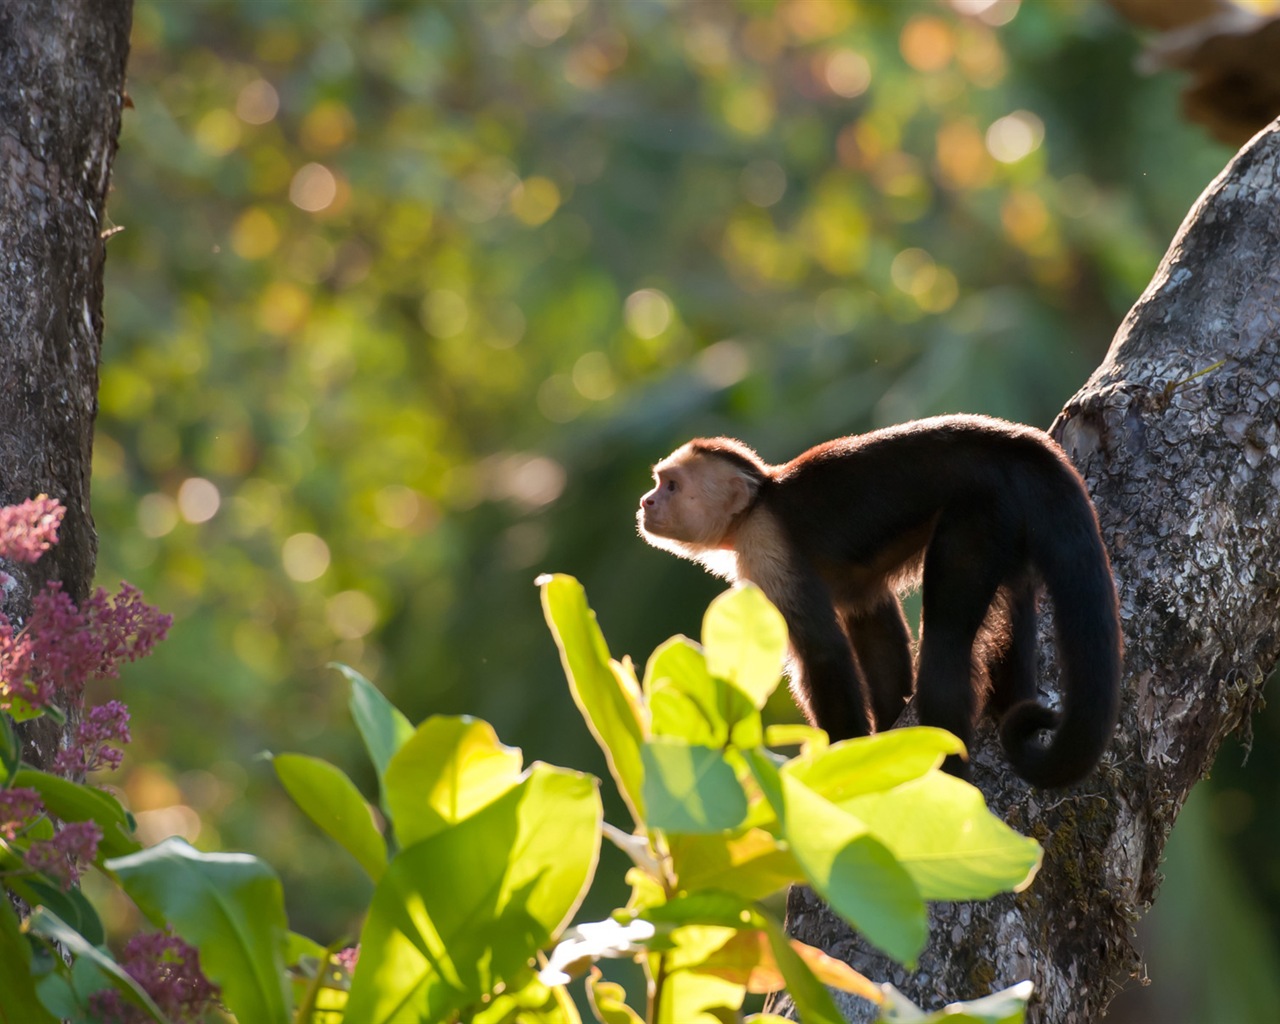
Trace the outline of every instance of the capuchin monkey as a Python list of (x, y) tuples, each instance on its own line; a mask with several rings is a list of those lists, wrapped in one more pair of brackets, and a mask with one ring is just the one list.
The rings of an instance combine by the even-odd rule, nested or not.
[[(1082, 480), (1059, 446), (1040, 430), (981, 416), (943, 416), (829, 441), (782, 465), (769, 465), (743, 443), (727, 438), (693, 439), (654, 467), (655, 487), (642, 497), (637, 516), (639, 531), (648, 543), (695, 561), (732, 582), (752, 581), (780, 609), (790, 631), (792, 692), (809, 720), (836, 741), (892, 726), (915, 688), (921, 723), (947, 729), (969, 745), (981, 704), (1000, 717), (1002, 743), (1017, 774), (1038, 787), (1058, 787), (1081, 780), (1101, 758), (1118, 718), (1121, 649), (1116, 592), (1095, 514)], [(1039, 585), (1043, 584), (1054, 606), (1064, 679), (1059, 712), (1037, 703), (1035, 626)], [(921, 583), (922, 611), (918, 663), (913, 672), (911, 636), (897, 595)], [(953, 756), (944, 767), (955, 775), (967, 775), (967, 765)]]

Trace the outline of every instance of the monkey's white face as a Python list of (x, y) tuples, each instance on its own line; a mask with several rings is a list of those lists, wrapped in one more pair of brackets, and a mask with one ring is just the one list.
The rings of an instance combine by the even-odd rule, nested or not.
[(641, 498), (637, 516), (637, 523), (641, 533), (650, 543), (686, 556), (708, 549), (732, 546), (730, 534), (734, 519), (749, 503), (752, 489), (738, 470), (723, 459), (706, 456), (690, 450), (685, 445), (654, 468), (655, 486)]

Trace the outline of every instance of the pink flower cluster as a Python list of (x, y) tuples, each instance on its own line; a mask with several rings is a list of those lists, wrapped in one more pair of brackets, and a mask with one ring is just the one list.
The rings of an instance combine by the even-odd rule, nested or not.
[(59, 582), (51, 582), (33, 601), (32, 612), (22, 632), (15, 632), (10, 622), (0, 613), (0, 712), (8, 708), (16, 697), (36, 708), (43, 708), (61, 694), (78, 701), (90, 679), (117, 677), (120, 664), (142, 658), (165, 636), (173, 618), (144, 603), (137, 588), (125, 582), (113, 599), (100, 587), (78, 610)]
[(90, 861), (96, 856), (98, 844), (102, 837), (101, 829), (95, 821), (66, 823), (51, 839), (32, 842), (25, 855), (25, 860), (28, 867), (60, 883), (64, 889), (70, 890), (80, 879), (79, 861)]
[[(127, 943), (120, 959), (121, 966), (153, 1000), (164, 1015), (176, 1024), (194, 1024), (204, 1019), (205, 1012), (219, 997), (219, 989), (204, 976), (199, 964), (198, 951), (170, 932), (137, 935)], [(152, 1019), (142, 1011), (125, 1003), (119, 992), (108, 990), (91, 996), (90, 1009), (101, 1024), (136, 1024)]]
[(43, 803), (37, 791), (29, 788), (12, 788), (0, 790), (0, 838), (11, 841), (23, 830), (45, 813)]
[(117, 769), (124, 758), (123, 751), (111, 744), (127, 744), (132, 740), (129, 729), (130, 713), (121, 701), (114, 700), (92, 708), (78, 726), (73, 741), (58, 754), (52, 767), (54, 773), (73, 780), (83, 779), (91, 771)]
[(0, 556), (16, 562), (33, 563), (57, 541), (58, 529), (67, 510), (56, 500), (44, 494), (16, 505), (0, 508)]

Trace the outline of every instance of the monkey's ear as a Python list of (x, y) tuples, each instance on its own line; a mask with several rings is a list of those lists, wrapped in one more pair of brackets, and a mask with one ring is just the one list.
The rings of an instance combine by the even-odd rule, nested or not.
[(727, 480), (728, 488), (728, 500), (726, 504), (726, 512), (731, 517), (737, 516), (749, 506), (754, 496), (754, 487), (742, 474), (734, 472)]

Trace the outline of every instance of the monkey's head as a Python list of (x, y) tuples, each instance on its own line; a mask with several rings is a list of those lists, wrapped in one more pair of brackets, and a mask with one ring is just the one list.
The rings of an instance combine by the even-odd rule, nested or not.
[(753, 450), (730, 438), (691, 440), (654, 466), (655, 486), (641, 498), (636, 520), (640, 533), (650, 544), (690, 559), (709, 551), (732, 549), (735, 528), (753, 504), (767, 475), (767, 468)]

